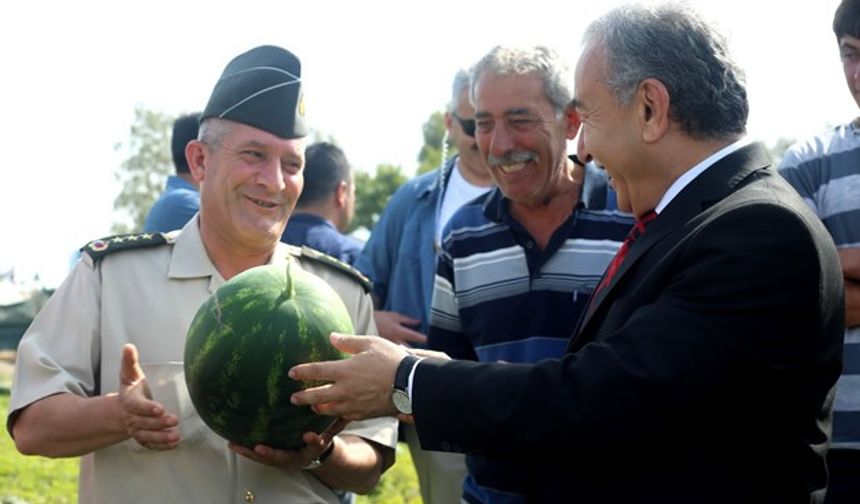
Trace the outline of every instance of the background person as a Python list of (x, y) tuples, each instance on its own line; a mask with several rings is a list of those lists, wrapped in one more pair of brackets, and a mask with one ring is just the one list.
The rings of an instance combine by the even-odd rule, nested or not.
[[(342, 150), (334, 144), (320, 141), (307, 147), (305, 153), (304, 186), (294, 211), (287, 222), (281, 241), (298, 247), (307, 246), (348, 264), (353, 264), (363, 245), (360, 241), (343, 233), (347, 228), (354, 215), (355, 203), (355, 192), (353, 170)], [(342, 503), (350, 503), (355, 501), (353, 492), (339, 494)]]
[[(846, 312), (842, 376), (838, 380), (833, 410), (833, 436), (827, 457), (829, 480), (826, 502), (830, 504), (854, 503), (860, 500), (860, 118), (856, 118), (817, 137), (797, 143), (787, 151), (778, 170), (801, 195), (823, 222), (839, 249), (844, 278)], [(838, 44), (846, 82), (856, 103), (860, 107), (860, 0), (843, 0), (837, 9), (833, 21), (833, 29)]]
[(298, 246), (305, 245), (327, 254), (349, 264), (354, 263), (363, 246), (359, 240), (343, 234), (355, 214), (355, 191), (353, 170), (342, 150), (334, 144), (320, 142), (309, 146), (306, 151), (305, 185), (296, 207), (287, 224), (282, 239), (285, 243)]
[(172, 158), (176, 174), (168, 177), (164, 191), (154, 203), (147, 214), (144, 225), (144, 232), (166, 232), (182, 228), (199, 210), (200, 202), (199, 187), (190, 172), (185, 153), (188, 142), (197, 139), (201, 114), (199, 112), (181, 116), (175, 120), (172, 131), (171, 144)]

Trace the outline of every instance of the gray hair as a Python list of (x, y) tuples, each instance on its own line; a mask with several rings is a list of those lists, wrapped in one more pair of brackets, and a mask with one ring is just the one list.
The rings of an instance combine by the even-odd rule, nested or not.
[(456, 74), (453, 83), (452, 82), (451, 97), (447, 105), (447, 112), (454, 112), (458, 108), (460, 100), (460, 95), (464, 89), (469, 89), (469, 71), (466, 69), (460, 69)]
[(525, 48), (519, 48), (496, 46), (477, 63), (472, 69), (470, 79), (470, 98), (474, 103), (477, 82), (483, 74), (488, 73), (496, 75), (521, 75), (534, 74), (541, 78), (546, 96), (558, 115), (562, 113), (570, 106), (573, 95), (572, 81), (568, 63), (555, 51), (543, 46), (536, 46)]
[(674, 4), (649, 7), (633, 5), (616, 8), (592, 23), (585, 32), (584, 43), (593, 47), (600, 46), (605, 50), (606, 68), (605, 82), (621, 105), (629, 105), (641, 82), (649, 77), (658, 80), (668, 89), (670, 100), (670, 118), (679, 123), (687, 134), (700, 139), (727, 139), (745, 132), (749, 108), (743, 71), (730, 56), (725, 38), (713, 29), (702, 17), (686, 6)]
[(203, 120), (199, 127), (198, 140), (208, 145), (212, 148), (218, 148), (225, 137), (232, 127), (232, 121), (211, 117)]

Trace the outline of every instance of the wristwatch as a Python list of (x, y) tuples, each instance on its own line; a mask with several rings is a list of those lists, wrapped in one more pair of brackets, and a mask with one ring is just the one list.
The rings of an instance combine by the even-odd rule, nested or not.
[(399, 412), (403, 414), (412, 414), (412, 401), (409, 395), (408, 386), (409, 376), (414, 366), (420, 359), (413, 354), (407, 354), (400, 362), (397, 368), (391, 396), (392, 403)]
[(312, 460), (306, 465), (301, 469), (306, 470), (311, 470), (315, 469), (319, 467), (330, 457), (334, 450), (335, 438), (333, 437), (328, 447), (316, 458)]

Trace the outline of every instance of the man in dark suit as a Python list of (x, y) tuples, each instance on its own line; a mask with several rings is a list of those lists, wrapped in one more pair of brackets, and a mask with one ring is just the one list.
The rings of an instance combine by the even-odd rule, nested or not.
[(748, 106), (742, 71), (730, 60), (724, 39), (694, 13), (677, 6), (617, 8), (590, 25), (578, 67), (574, 106), (582, 121), (577, 155), (607, 168), (621, 206), (640, 218), (631, 240), (608, 269), (563, 358), (530, 364), (485, 364), (419, 357), (380, 339), (335, 335), (332, 343), (355, 356), (339, 363), (306, 364), (291, 370), (293, 378), (330, 380), (334, 383), (294, 395), (294, 400), (349, 419), (410, 412), (424, 448), (528, 459), (532, 464), (529, 502), (626, 503), (820, 503), (827, 483), (824, 456), (830, 433), (829, 416), (832, 389), (839, 373), (844, 308), (838, 256), (829, 235), (795, 192), (770, 167), (766, 150), (744, 140)]

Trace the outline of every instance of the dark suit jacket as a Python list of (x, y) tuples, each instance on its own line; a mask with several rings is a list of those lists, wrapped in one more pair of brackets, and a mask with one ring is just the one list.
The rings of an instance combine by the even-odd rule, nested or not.
[(790, 186), (771, 170), (768, 153), (756, 143), (723, 158), (681, 191), (633, 246), (611, 284), (596, 297), (591, 312), (584, 317), (564, 359), (542, 361), (534, 365), (428, 361), (418, 364), (413, 392), (416, 427), (424, 448), (531, 460), (532, 471), (531, 502), (614, 503), (807, 503), (819, 499), (827, 481), (823, 455), (829, 436), (829, 412), (833, 387), (840, 371), (844, 312), (841, 266), (829, 234)]

